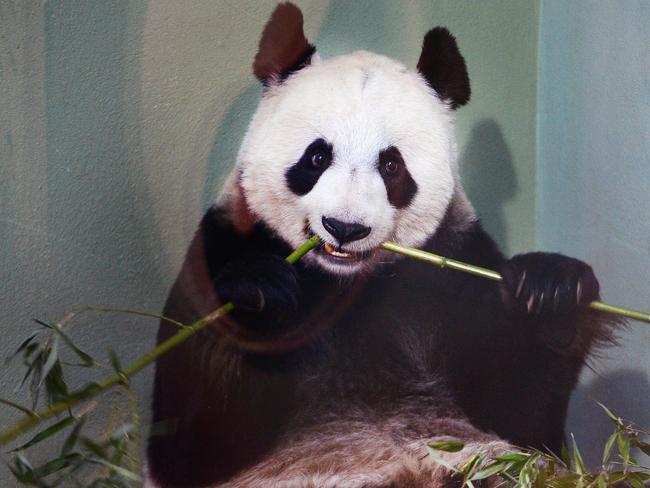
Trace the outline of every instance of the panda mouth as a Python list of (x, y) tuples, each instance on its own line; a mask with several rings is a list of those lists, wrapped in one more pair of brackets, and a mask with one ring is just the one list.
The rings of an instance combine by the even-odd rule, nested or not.
[[(338, 247), (322, 239), (321, 238), (321, 243), (315, 248), (313, 252), (323, 259), (332, 263), (339, 264), (345, 264), (352, 265), (361, 263), (371, 258), (376, 249), (372, 249), (364, 251), (355, 251), (343, 250), (340, 246)], [(308, 239), (316, 235), (317, 235), (309, 226), (308, 222), (305, 222), (305, 232)]]
[(351, 251), (345, 251), (339, 248), (338, 248), (327, 242), (325, 242), (317, 248), (317, 252), (328, 259), (338, 262), (359, 262), (368, 259), (372, 253), (372, 251), (355, 252)]
[(342, 251), (338, 250), (333, 246), (329, 243), (323, 243), (323, 250), (328, 254), (334, 257), (344, 259), (355, 259), (357, 256), (354, 255), (358, 253), (355, 253)]

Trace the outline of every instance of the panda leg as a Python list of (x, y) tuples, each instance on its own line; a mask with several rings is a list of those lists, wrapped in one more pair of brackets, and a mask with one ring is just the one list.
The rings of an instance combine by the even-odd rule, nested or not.
[[(355, 421), (337, 421), (303, 430), (280, 443), (282, 447), (270, 453), (265, 459), (228, 482), (227, 486), (234, 488), (257, 486), (275, 486), (303, 488), (370, 488), (403, 487), (415, 488), (456, 486), (459, 479), (427, 453), (427, 443), (452, 439), (463, 441), (465, 445), (462, 451), (455, 453), (441, 453), (440, 457), (449, 464), (459, 467), (478, 452), (494, 455), (513, 449), (510, 445), (494, 436), (477, 430), (466, 421), (451, 418), (429, 419), (426, 423), (429, 429), (440, 433), (433, 437), (418, 437), (413, 439), (413, 433), (403, 431), (405, 425), (410, 424), (401, 417), (380, 422), (376, 425)], [(487, 479), (483, 486), (493, 486), (497, 480)]]

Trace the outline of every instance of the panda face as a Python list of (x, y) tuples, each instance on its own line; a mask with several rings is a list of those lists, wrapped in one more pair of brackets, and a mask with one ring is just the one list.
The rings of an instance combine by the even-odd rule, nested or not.
[(378, 248), (383, 241), (392, 240), (411, 246), (420, 245), (434, 233), (445, 213), (454, 190), (456, 157), (451, 111), (419, 74), (388, 58), (367, 52), (355, 53), (326, 60), (316, 60), (283, 82), (267, 88), (242, 144), (237, 163), (246, 200), (252, 213), (291, 246), (296, 247), (315, 233), (325, 244), (308, 256), (310, 261), (335, 274), (349, 274), (370, 269), (375, 263), (389, 258)]

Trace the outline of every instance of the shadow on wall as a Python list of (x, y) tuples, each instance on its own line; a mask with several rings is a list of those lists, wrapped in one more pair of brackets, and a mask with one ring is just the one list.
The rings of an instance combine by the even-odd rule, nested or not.
[(580, 385), (574, 393), (567, 425), (572, 425), (572, 430), (582, 455), (589, 466), (600, 466), (604, 447), (608, 438), (615, 430), (614, 425), (601, 408), (597, 405), (597, 401), (605, 405), (624, 419), (632, 421), (641, 427), (646, 429), (650, 428), (650, 412), (647, 408), (647, 404), (642, 400), (650, 398), (650, 384), (645, 374), (639, 370), (628, 369), (612, 372)]
[(261, 97), (261, 86), (256, 83), (247, 88), (230, 106), (219, 126), (208, 159), (208, 167), (201, 200), (204, 211), (212, 204), (221, 190), (226, 179), (234, 165), (237, 157), (238, 151), (250, 121)]
[(463, 184), (470, 200), (474, 206), (485, 228), (497, 242), (501, 249), (507, 249), (508, 235), (503, 209), (504, 203), (511, 200), (517, 195), (518, 187), (514, 165), (510, 150), (506, 143), (500, 127), (493, 119), (486, 119), (475, 124), (471, 131), (468, 141), (460, 156), (460, 165)]

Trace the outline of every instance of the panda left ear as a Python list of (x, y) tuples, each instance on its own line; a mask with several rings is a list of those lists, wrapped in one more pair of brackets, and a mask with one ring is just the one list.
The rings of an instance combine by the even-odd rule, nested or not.
[(465, 61), (459, 50), (454, 36), (444, 27), (436, 27), (428, 32), (424, 38), (422, 50), (417, 67), (418, 71), (422, 74), (430, 86), (437, 92), (441, 99), (447, 102), (452, 110), (464, 105), (469, 101), (471, 95), (470, 84)]
[(263, 31), (259, 44), (259, 48), (253, 64), (253, 70), (255, 75), (265, 86), (282, 81), (295, 72), (309, 64), (315, 52), (315, 47), (308, 42), (303, 31), (303, 16), (299, 8), (293, 4), (288, 2), (279, 4), (274, 10)]

